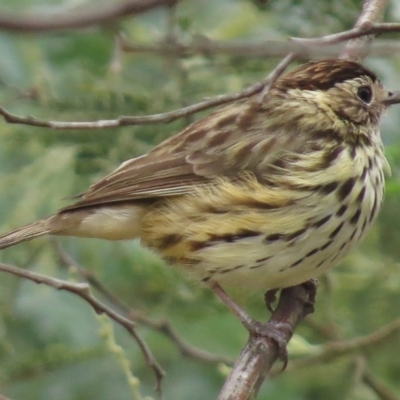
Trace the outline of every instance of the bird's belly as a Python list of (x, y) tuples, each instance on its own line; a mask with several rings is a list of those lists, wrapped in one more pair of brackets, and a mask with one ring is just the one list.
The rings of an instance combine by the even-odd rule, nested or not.
[(163, 211), (148, 221), (150, 227), (163, 227), (162, 231), (147, 227), (144, 243), (156, 250), (172, 263), (183, 266), (195, 279), (210, 282), (217, 282), (224, 286), (267, 290), (295, 285), (317, 276), (338, 264), (363, 237), (376, 216), (383, 198), (383, 175), (379, 173), (379, 182), (371, 176), (352, 180), (352, 184), (348, 191), (344, 190), (346, 182), (326, 196), (313, 192), (291, 205), (271, 210), (254, 207), (235, 207), (224, 213), (203, 213), (199, 211), (193, 212), (193, 198), (188, 207), (182, 202), (175, 213)]
[[(257, 238), (242, 239), (234, 243), (219, 243), (204, 250), (202, 254), (202, 261), (195, 266), (195, 276), (201, 270), (203, 279), (217, 282), (224, 286), (231, 286), (246, 287), (254, 289), (263, 289), (282, 288), (298, 284), (322, 274), (339, 263), (360, 240), (363, 232), (357, 227), (344, 223), (336, 238), (332, 239), (329, 234), (317, 230), (305, 232), (303, 236), (288, 242), (284, 238), (276, 240), (272, 243), (265, 239), (268, 235)], [(342, 222), (337, 219), (325, 227), (333, 232), (339, 228)], [(190, 272), (192, 267), (187, 268)]]
[[(354, 247), (365, 235), (369, 227), (375, 218), (383, 197), (383, 188), (375, 188), (366, 186), (365, 190), (361, 187), (355, 191), (355, 199), (360, 198), (359, 193), (364, 192), (362, 202), (350, 200), (345, 206), (326, 200), (326, 207), (319, 205), (315, 207), (316, 214), (304, 221), (304, 228), (292, 233), (273, 232), (269, 231), (256, 237), (245, 237), (232, 242), (216, 243), (202, 249), (202, 261), (193, 267), (202, 271), (202, 279), (217, 282), (224, 286), (233, 286), (264, 289), (281, 288), (298, 284), (315, 277), (336, 266)], [(293, 213), (293, 221), (300, 217)]]

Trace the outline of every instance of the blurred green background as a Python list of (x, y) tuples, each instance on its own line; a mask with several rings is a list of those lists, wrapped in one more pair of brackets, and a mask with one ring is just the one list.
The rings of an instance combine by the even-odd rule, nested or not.
[[(205, 97), (236, 91), (264, 77), (278, 62), (279, 58), (195, 54), (180, 58), (140, 52), (120, 52), (116, 46), (116, 35), (121, 32), (134, 44), (153, 45), (168, 38), (186, 42), (206, 36), (216, 40), (284, 40), (289, 36), (317, 36), (351, 28), (362, 7), (362, 1), (277, 0), (273, 1), (243, 0), (186, 0), (170, 11), (160, 9), (114, 23), (82, 30), (37, 34), (13, 34), (0, 31), (0, 105), (14, 113), (54, 120), (79, 121), (113, 118), (122, 115), (144, 115), (172, 110), (201, 100)], [(107, 342), (108, 322), (96, 316), (90, 307), (75, 296), (0, 273), (0, 393), (14, 400), (35, 400), (140, 399), (130, 388), (121, 359)], [(125, 160), (143, 153), (200, 116), (196, 115), (168, 124), (127, 127), (112, 130), (60, 131), (10, 124), (0, 121), (0, 231), (5, 231), (48, 215), (69, 202), (68, 197), (81, 191)], [(322, 346), (331, 339), (348, 340), (370, 334), (400, 318), (400, 108), (388, 112), (382, 128), (392, 172), (387, 184), (387, 198), (379, 219), (364, 242), (342, 265), (321, 281), (315, 314), (300, 326), (290, 347), (291, 361), (305, 360), (323, 350)], [(109, 289), (133, 309), (153, 320), (167, 319), (185, 341), (201, 349), (236, 359), (248, 336), (236, 319), (216, 300), (209, 290), (191, 281), (135, 242), (110, 243), (86, 239), (59, 239), (63, 249), (81, 266), (93, 272)], [(327, 362), (314, 362), (310, 366), (290, 369), (265, 383), (259, 398), (276, 400), (391, 399), (400, 398), (400, 336), (398, 332), (377, 345), (344, 354)], [(227, 369), (220, 363), (207, 363), (180, 355), (175, 345), (162, 333), (139, 325), (138, 329), (167, 373), (163, 383), (166, 400), (215, 399), (226, 377)], [(1, 252), (0, 260), (45, 274), (71, 280), (81, 279), (73, 268), (64, 268), (50, 239), (39, 239)], [(154, 375), (145, 363), (137, 345), (120, 326), (114, 326), (115, 341), (123, 348), (123, 358), (130, 361), (131, 373), (139, 379), (141, 395), (156, 397)], [(21, 13), (29, 12), (45, 15), (73, 12), (84, 4), (102, 8), (108, 1), (36, 0), (0, 0), (1, 9)], [(391, 57), (369, 57), (365, 63), (374, 69), (389, 88), (400, 89), (400, 57), (393, 51)], [(264, 320), (267, 316), (260, 292), (238, 293), (235, 298), (254, 316)], [(400, 4), (398, 0), (390, 3), (387, 13), (391, 21), (400, 21)]]

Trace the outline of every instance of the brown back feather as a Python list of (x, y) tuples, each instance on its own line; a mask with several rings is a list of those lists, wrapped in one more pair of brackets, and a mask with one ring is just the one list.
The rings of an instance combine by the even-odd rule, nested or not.
[[(267, 97), (261, 103), (258, 95), (229, 105), (192, 124), (181, 132), (163, 142), (146, 155), (127, 161), (103, 179), (91, 186), (78, 202), (60, 211), (67, 211), (92, 206), (145, 199), (152, 199), (185, 194), (193, 191), (193, 185), (208, 184), (217, 176), (230, 176), (246, 171), (257, 173), (278, 157), (281, 152), (295, 151), (303, 145), (307, 136), (299, 133), (299, 119), (304, 120), (304, 116), (293, 113), (289, 115), (282, 114), (284, 105), (282, 98), (286, 90), (297, 87), (312, 90), (322, 90), (332, 86), (338, 81), (349, 79), (362, 75), (367, 75), (376, 79), (374, 74), (359, 64), (344, 60), (327, 60), (306, 64), (296, 69), (277, 81)], [(291, 118), (292, 132), (282, 131), (282, 118)], [(316, 108), (312, 112), (319, 112)]]

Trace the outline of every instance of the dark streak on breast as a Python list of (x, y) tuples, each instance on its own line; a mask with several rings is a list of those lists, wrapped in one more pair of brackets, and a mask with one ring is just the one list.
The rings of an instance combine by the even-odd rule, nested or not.
[(262, 234), (260, 233), (262, 232), (251, 230), (243, 229), (238, 231), (234, 234), (213, 234), (209, 236), (209, 241), (213, 242), (212, 244), (216, 242), (226, 242), (231, 243), (236, 241), (239, 240), (252, 237), (256, 237)]
[(322, 168), (326, 168), (329, 167), (342, 152), (344, 148), (345, 147), (338, 145), (340, 146), (336, 146), (332, 149), (329, 149), (324, 155), (323, 157), (323, 161), (321, 166)]
[(356, 200), (357, 202), (361, 203), (363, 200), (365, 195), (366, 189), (366, 188), (364, 185), (360, 192)]
[(369, 219), (369, 223), (371, 223), (375, 216), (377, 209), (378, 204), (377, 203), (377, 195), (375, 192), (373, 207), (372, 207)]
[(352, 217), (351, 216), (350, 223), (354, 225), (357, 224), (358, 221), (360, 217), (361, 213), (361, 209), (358, 209)]
[(178, 234), (168, 234), (163, 237), (158, 244), (158, 247), (160, 250), (164, 250), (177, 244), (183, 241), (183, 236)]
[(332, 215), (328, 215), (324, 217), (317, 221), (312, 224), (313, 227), (318, 228), (322, 226), (327, 222), (329, 221)]
[(344, 224), (344, 221), (342, 221), (329, 236), (330, 240), (331, 239), (335, 238), (342, 228)]
[(320, 249), (318, 248), (316, 248), (312, 250), (306, 254), (304, 258), (306, 258), (310, 257), (320, 251)]
[(307, 227), (305, 227), (303, 228), (298, 230), (290, 234), (288, 234), (284, 236), (284, 240), (289, 241), (295, 239), (303, 234), (307, 231)]
[(349, 242), (351, 242), (354, 238), (356, 234), (357, 230), (357, 227), (356, 227), (353, 232), (349, 239)]
[(269, 256), (264, 258), (258, 259), (257, 258), (256, 263), (261, 263), (266, 261), (272, 258), (272, 256)]
[(329, 194), (335, 190), (336, 190), (339, 184), (338, 182), (332, 182), (321, 186), (319, 190), (321, 192), (325, 194)]
[(360, 177), (362, 181), (364, 181), (367, 174), (368, 168), (366, 167), (364, 167), (363, 170), (361, 177)]
[(270, 234), (265, 237), (264, 242), (271, 242), (279, 240), (283, 238), (284, 236), (284, 235), (280, 233), (276, 233), (274, 234)]
[(340, 201), (344, 201), (350, 193), (355, 183), (355, 178), (352, 177), (352, 178), (347, 179), (338, 190), (337, 194)]
[(188, 243), (192, 252), (197, 251), (207, 247), (211, 246), (211, 243), (207, 241), (191, 241)]
[(346, 204), (343, 204), (338, 211), (337, 210), (336, 216), (340, 217), (343, 216), (343, 215), (346, 211), (348, 207)]
[(305, 258), (304, 257), (298, 260), (289, 267), (292, 268), (298, 265), (302, 262), (303, 262)]
[(326, 242), (326, 243), (318, 249), (321, 251), (322, 251), (329, 247), (333, 242), (333, 240), (329, 240), (331, 241)]

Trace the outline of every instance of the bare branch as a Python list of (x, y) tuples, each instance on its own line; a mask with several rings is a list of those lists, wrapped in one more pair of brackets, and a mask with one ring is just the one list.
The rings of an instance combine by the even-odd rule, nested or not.
[(324, 36), (317, 38), (305, 38), (291, 37), (290, 40), (294, 42), (305, 46), (314, 45), (322, 46), (327, 45), (338, 44), (347, 40), (362, 37), (368, 35), (374, 34), (391, 33), (400, 32), (400, 23), (374, 23), (376, 24), (371, 24), (345, 31), (334, 34)]
[(165, 373), (155, 359), (151, 351), (145, 342), (136, 331), (134, 322), (117, 313), (98, 300), (91, 294), (89, 285), (85, 283), (75, 283), (62, 280), (37, 273), (17, 267), (0, 263), (0, 271), (2, 271), (29, 280), (38, 284), (44, 284), (59, 290), (71, 293), (79, 297), (89, 304), (97, 314), (105, 314), (124, 328), (135, 340), (141, 350), (147, 364), (153, 369), (157, 382), (157, 390), (161, 394), (161, 381)]
[(179, 0), (128, 0), (124, 2), (112, 2), (108, 5), (104, 5), (101, 7), (92, 7), (85, 10), (82, 9), (73, 13), (62, 13), (42, 15), (21, 15), (0, 10), (0, 30), (24, 33), (28, 32), (35, 33), (40, 33), (64, 30), (82, 29), (107, 23), (132, 15), (139, 14), (161, 6), (171, 6)]
[[(296, 53), (296, 58), (314, 59), (321, 58), (336, 57), (344, 48), (344, 43), (334, 44), (327, 46), (323, 46), (316, 44), (305, 45), (296, 41), (280, 40), (230, 40), (224, 41), (214, 40), (203, 36), (194, 38), (188, 42), (165, 42), (161, 41), (155, 44), (135, 44), (131, 42), (123, 35), (119, 35), (120, 38), (121, 50), (127, 53), (139, 53), (165, 57), (187, 57), (199, 54), (208, 57), (218, 55), (224, 55), (239, 58), (280, 58), (290, 53)], [(400, 45), (397, 41), (391, 40), (375, 40), (371, 46), (371, 55), (380, 56), (397, 56), (400, 52)]]
[(396, 333), (400, 332), (400, 317), (391, 323), (379, 329), (371, 334), (361, 337), (353, 339), (340, 341), (330, 342), (322, 346), (322, 349), (320, 353), (314, 356), (307, 358), (294, 361), (289, 365), (288, 370), (291, 370), (328, 362), (336, 358), (347, 355), (353, 352), (362, 350), (376, 346), (392, 337)]
[[(268, 338), (260, 336), (250, 335), (249, 339), (219, 395), (217, 400), (245, 400), (254, 389), (257, 391), (265, 377), (279, 357), (279, 349), (275, 342)], [(312, 295), (306, 285), (301, 285), (288, 288), (282, 290), (278, 305), (269, 322), (280, 324), (284, 323), (289, 325), (291, 329), (281, 332), (285, 337), (286, 341), (289, 341), (293, 332), (298, 324), (310, 310), (309, 305)]]
[[(374, 23), (378, 22), (383, 18), (384, 12), (387, 6), (387, 0), (365, 0), (363, 9), (354, 27), (362, 29), (363, 27), (367, 27)], [(346, 50), (341, 54), (341, 58), (356, 60), (360, 61), (366, 57), (369, 51), (369, 48), (374, 38), (374, 35), (368, 35), (362, 37), (350, 40), (346, 46)]]
[(284, 73), (287, 68), (295, 58), (297, 56), (293, 53), (290, 53), (283, 59), (269, 75), (268, 77), (268, 81), (265, 85), (262, 91), (260, 98), (260, 102), (263, 103), (268, 95), (269, 90), (279, 77)]
[(399, 397), (394, 393), (392, 391), (386, 384), (372, 374), (371, 371), (370, 372), (368, 368), (364, 371), (363, 377), (363, 381), (378, 395), (381, 400), (399, 400)]
[(211, 364), (222, 363), (231, 365), (235, 362), (232, 359), (205, 351), (197, 348), (189, 344), (175, 331), (167, 320), (154, 321), (146, 317), (141, 313), (135, 311), (127, 305), (119, 298), (109, 291), (109, 290), (97, 277), (94, 273), (77, 264), (67, 252), (62, 247), (55, 239), (53, 243), (61, 265), (68, 268), (75, 268), (79, 274), (81, 276), (110, 302), (113, 306), (118, 308), (123, 315), (127, 318), (157, 331), (168, 337), (176, 346), (182, 356), (196, 359), (203, 362)]
[(217, 106), (229, 103), (244, 98), (249, 97), (262, 91), (269, 83), (271, 79), (275, 79), (282, 74), (292, 59), (285, 58), (266, 78), (252, 85), (237, 93), (222, 95), (207, 99), (201, 102), (169, 112), (145, 116), (129, 117), (125, 116), (121, 116), (113, 120), (102, 120), (86, 122), (73, 122), (51, 121), (42, 120), (31, 116), (27, 117), (18, 116), (9, 112), (0, 106), (0, 113), (4, 118), (6, 122), (13, 124), (21, 124), (45, 128), (56, 129), (98, 129), (119, 127), (131, 125), (137, 125), (163, 123), (167, 123), (186, 116)]
[[(128, 39), (125, 35), (120, 34), (121, 46), (121, 50), (127, 53), (135, 53), (154, 54), (166, 57), (186, 57), (198, 54), (206, 56), (217, 55), (225, 55), (235, 57), (275, 57), (280, 58), (285, 56), (289, 53), (298, 53), (305, 57), (317, 57), (320, 53), (322, 49), (318, 46), (309, 46), (306, 48), (300, 43), (291, 42), (287, 40), (228, 40), (224, 41), (211, 39), (203, 35), (197, 35), (190, 41), (185, 42), (177, 41), (160, 41), (156, 44), (151, 45), (141, 44), (135, 44)], [(336, 49), (326, 48), (324, 53), (332, 55)]]

